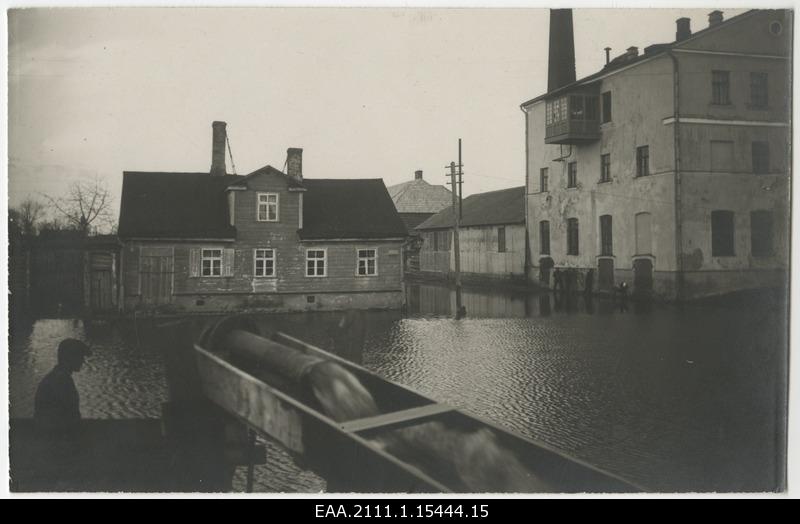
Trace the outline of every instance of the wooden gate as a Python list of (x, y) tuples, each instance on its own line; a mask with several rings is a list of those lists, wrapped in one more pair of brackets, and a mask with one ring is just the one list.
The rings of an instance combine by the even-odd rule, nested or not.
[(143, 304), (151, 306), (171, 303), (172, 299), (173, 271), (173, 250), (169, 247), (143, 247), (141, 252), (140, 267), (141, 297)]
[(109, 311), (113, 309), (114, 305), (113, 294), (114, 293), (113, 284), (114, 261), (112, 253), (90, 253), (89, 260), (89, 304), (92, 311)]

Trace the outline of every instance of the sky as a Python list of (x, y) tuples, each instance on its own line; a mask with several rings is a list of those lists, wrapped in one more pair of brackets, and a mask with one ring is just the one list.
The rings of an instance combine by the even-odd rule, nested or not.
[[(9, 11), (8, 102), (9, 206), (42, 193), (59, 196), (73, 180), (95, 176), (106, 179), (118, 206), (123, 171), (208, 171), (211, 160), (211, 122), (226, 121), (237, 174), (247, 174), (267, 164), (283, 168), (287, 147), (302, 147), (304, 176), (311, 178), (382, 178), (387, 186), (410, 180), (419, 168), (430, 183), (446, 183), (446, 165), (457, 158), (457, 139), (463, 138), (464, 195), (524, 185), (525, 133), (521, 103), (546, 91), (549, 16), (547, 9), (291, 8), (40, 8)], [(596, 71), (605, 63), (604, 47), (610, 46), (614, 57), (629, 47), (674, 41), (676, 18), (689, 15), (693, 31), (707, 26), (707, 9), (575, 9), (573, 14), (578, 78)], [(728, 8), (726, 18), (744, 11)]]

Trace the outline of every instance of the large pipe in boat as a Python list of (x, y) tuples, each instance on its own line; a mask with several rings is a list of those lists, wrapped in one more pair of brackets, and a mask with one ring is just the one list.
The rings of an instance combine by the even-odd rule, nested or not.
[(223, 343), (234, 359), (246, 362), (255, 368), (256, 372), (268, 373), (286, 380), (303, 394), (311, 393), (327, 416), (338, 422), (342, 422), (377, 415), (378, 411), (374, 398), (354, 375), (335, 362), (311, 355), (271, 340), (241, 329), (233, 329), (223, 339)]

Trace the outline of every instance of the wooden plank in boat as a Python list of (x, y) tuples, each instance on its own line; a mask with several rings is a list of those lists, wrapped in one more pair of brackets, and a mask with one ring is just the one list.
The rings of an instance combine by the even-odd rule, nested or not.
[(379, 428), (387, 428), (393, 426), (406, 425), (447, 412), (453, 411), (453, 408), (444, 404), (435, 403), (418, 407), (408, 409), (350, 421), (340, 424), (340, 428), (347, 432), (357, 432)]
[(256, 429), (265, 433), (281, 442), (290, 450), (297, 453), (303, 453), (303, 426), (300, 414), (291, 403), (282, 398), (281, 394), (258, 379), (246, 373), (220, 358), (204, 350), (198, 348), (196, 352), (198, 372), (200, 376), (203, 391), (207, 397), (227, 411), (240, 417)]

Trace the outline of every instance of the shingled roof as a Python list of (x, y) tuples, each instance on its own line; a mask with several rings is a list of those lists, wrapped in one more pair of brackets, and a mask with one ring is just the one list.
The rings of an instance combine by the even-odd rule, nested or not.
[(399, 213), (436, 213), (449, 206), (452, 205), (452, 194), (448, 189), (440, 185), (433, 185), (421, 178), (388, 187), (388, 191), (393, 201), (396, 208)]
[[(525, 186), (472, 195), (463, 200), (461, 226), (471, 226), (525, 224)], [(415, 229), (420, 230), (440, 229), (453, 227), (454, 223), (453, 208), (451, 206), (428, 219)]]
[(307, 190), (304, 196), (303, 209), (303, 229), (299, 231), (300, 239), (326, 239), (351, 238), (355, 239), (378, 238), (397, 238), (407, 236), (407, 230), (396, 210), (382, 179), (305, 179), (303, 183)]
[[(225, 190), (231, 186), (241, 186), (246, 178), (265, 169), (275, 170), (268, 166), (247, 176), (226, 175), (216, 177), (206, 173), (124, 172), (119, 225), (119, 236), (125, 238), (186, 239), (236, 239), (236, 229), (230, 225)], [(349, 238), (357, 239), (406, 237), (408, 231), (394, 208), (382, 179), (347, 179), (343, 180), (305, 179), (302, 184), (290, 183), (290, 187), (302, 187), (306, 189), (303, 206), (303, 228), (299, 233), (301, 239), (326, 239)]]
[(243, 177), (233, 175), (213, 176), (208, 173), (124, 172), (118, 233), (120, 237), (135, 238), (234, 239), (236, 230), (229, 225), (225, 188)]

